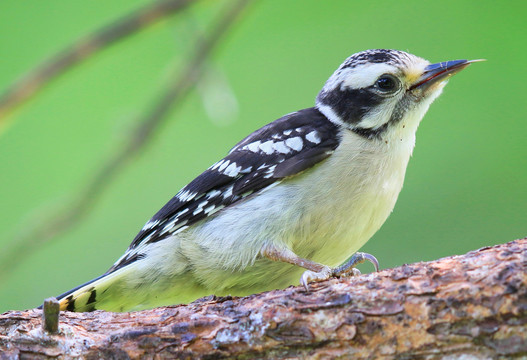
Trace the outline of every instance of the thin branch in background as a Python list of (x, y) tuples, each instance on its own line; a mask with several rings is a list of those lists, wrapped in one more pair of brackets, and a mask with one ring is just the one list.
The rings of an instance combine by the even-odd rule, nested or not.
[(84, 192), (71, 204), (64, 209), (35, 225), (27, 229), (13, 240), (12, 247), (3, 251), (0, 256), (0, 279), (6, 276), (12, 268), (36, 251), (38, 247), (70, 229), (82, 220), (96, 200), (97, 200), (119, 170), (147, 144), (172, 107), (181, 102), (193, 87), (201, 74), (208, 58), (219, 43), (251, 0), (239, 0), (235, 2), (227, 2), (227, 7), (208, 35), (197, 44), (195, 51), (181, 71), (177, 78), (169, 82), (169, 86), (152, 107), (141, 119), (137, 128), (130, 136), (121, 150), (111, 156), (89, 182)]
[(61, 51), (47, 61), (38, 66), (31, 72), (8, 88), (0, 97), (0, 133), (6, 126), (9, 115), (17, 108), (39, 92), (47, 85), (74, 66), (84, 61), (96, 53), (133, 34), (163, 19), (179, 13), (187, 7), (194, 0), (165, 0), (154, 2), (143, 8), (139, 9), (87, 36)]
[[(237, 98), (233, 90), (229, 80), (224, 71), (219, 66), (209, 59), (205, 65), (202, 74), (196, 84), (196, 90), (200, 97), (200, 99), (210, 121), (218, 126), (226, 126), (234, 123), (237, 119), (239, 111), (239, 106)], [(184, 25), (182, 30), (186, 41), (186, 46), (201, 41), (203, 37), (203, 30), (196, 20), (193, 16), (186, 16), (182, 21)]]

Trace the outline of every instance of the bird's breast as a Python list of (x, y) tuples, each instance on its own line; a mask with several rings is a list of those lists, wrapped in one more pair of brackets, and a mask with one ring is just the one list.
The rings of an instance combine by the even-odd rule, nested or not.
[(302, 197), (305, 199), (304, 214), (297, 230), (297, 244), (293, 244), (294, 249), (300, 255), (325, 264), (334, 266), (339, 264), (356, 251), (381, 227), (393, 209), (403, 184), (405, 172), (413, 144), (396, 144), (392, 146), (376, 141), (367, 140), (350, 133), (343, 139), (341, 144), (330, 158), (320, 165), (317, 172), (306, 174), (309, 186)]

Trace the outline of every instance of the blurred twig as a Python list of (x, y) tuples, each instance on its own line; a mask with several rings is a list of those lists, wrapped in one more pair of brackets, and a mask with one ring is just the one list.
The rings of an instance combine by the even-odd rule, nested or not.
[(81, 39), (74, 44), (66, 48), (38, 66), (24, 77), (8, 88), (0, 97), (0, 133), (6, 126), (8, 117), (15, 109), (35, 95), (53, 80), (64, 73), (70, 68), (89, 58), (97, 52), (108, 47), (114, 43), (163, 19), (179, 12), (186, 8), (194, 0), (163, 0), (153, 2), (145, 7), (135, 11), (120, 19)]
[(80, 221), (114, 176), (151, 138), (154, 131), (161, 124), (171, 107), (182, 101), (192, 88), (200, 75), (208, 57), (245, 7), (249, 4), (252, 0), (239, 0), (235, 2), (228, 1), (225, 11), (221, 14), (209, 34), (197, 43), (194, 53), (188, 59), (177, 78), (170, 82), (165, 91), (139, 121), (139, 125), (126, 141), (125, 145), (116, 153), (111, 156), (89, 182), (87, 187), (76, 200), (62, 211), (54, 214), (35, 225), (27, 227), (24, 232), (14, 239), (11, 248), (3, 251), (0, 255), (0, 279), (10, 272), (6, 271), (12, 268), (23, 259), (35, 251), (39, 246), (71, 228)]

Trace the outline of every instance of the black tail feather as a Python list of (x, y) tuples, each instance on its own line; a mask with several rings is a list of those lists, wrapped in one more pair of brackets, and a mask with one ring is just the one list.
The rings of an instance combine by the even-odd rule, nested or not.
[[(65, 298), (81, 288), (86, 286), (102, 278), (108, 274), (106, 273), (93, 279), (74, 288), (56, 297), (56, 299), (60, 301), (61, 300)], [(36, 308), (38, 309), (42, 309), (43, 307), (43, 305), (41, 305)]]

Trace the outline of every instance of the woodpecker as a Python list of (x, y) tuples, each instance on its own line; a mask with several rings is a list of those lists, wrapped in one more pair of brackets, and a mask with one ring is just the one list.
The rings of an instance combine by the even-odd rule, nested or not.
[(379, 229), (392, 211), (403, 184), (407, 164), (414, 148), (416, 130), (430, 104), (439, 96), (449, 77), (478, 60), (459, 60), (433, 63), (403, 51), (376, 49), (359, 52), (346, 59), (327, 81), (316, 98), (315, 106), (288, 114), (255, 131), (233, 147), (225, 157), (211, 166), (181, 190), (144, 225), (121, 258), (104, 274), (59, 296), (61, 310), (74, 311), (131, 311), (188, 302), (205, 295), (243, 295), (287, 286), (299, 280), (306, 287), (313, 281), (321, 281), (331, 277), (360, 274), (355, 265), (368, 260), (378, 269), (378, 263), (373, 255), (356, 252)]

